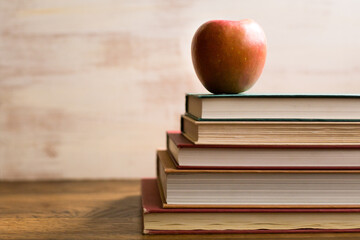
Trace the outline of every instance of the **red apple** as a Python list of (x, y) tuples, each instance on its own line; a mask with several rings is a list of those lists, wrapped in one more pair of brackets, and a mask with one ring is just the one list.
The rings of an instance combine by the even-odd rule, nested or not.
[(266, 38), (262, 29), (255, 21), (248, 19), (238, 21), (214, 20), (204, 23), (196, 32), (193, 38), (191, 50), (193, 63), (197, 76), (208, 91), (218, 94), (223, 93), (227, 94), (244, 92), (250, 88), (257, 80), (261, 74), (265, 63), (266, 55)]

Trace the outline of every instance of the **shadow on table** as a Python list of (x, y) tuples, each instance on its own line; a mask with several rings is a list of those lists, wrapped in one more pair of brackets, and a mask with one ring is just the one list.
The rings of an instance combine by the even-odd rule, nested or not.
[(142, 221), (141, 198), (140, 196), (129, 196), (116, 201), (111, 201), (93, 209), (85, 214), (83, 223), (66, 232), (59, 233), (56, 237), (58, 239), (126, 239), (130, 240), (135, 239), (153, 240), (178, 239), (204, 239), (208, 240), (215, 239), (240, 239), (244, 240), (251, 239), (264, 239), (271, 240), (284, 239), (298, 240), (302, 239), (307, 240), (314, 239), (325, 240), (345, 239), (343, 240), (357, 239), (347, 235), (338, 236), (322, 234), (317, 235), (311, 234), (294, 234), (289, 236), (288, 234), (240, 234), (242, 235), (224, 234), (194, 235), (142, 235)]

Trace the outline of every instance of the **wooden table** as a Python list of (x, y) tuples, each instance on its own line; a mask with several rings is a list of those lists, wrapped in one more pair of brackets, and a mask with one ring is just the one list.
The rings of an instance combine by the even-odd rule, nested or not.
[(140, 183), (136, 180), (121, 180), (117, 181), (73, 181), (51, 182), (0, 182), (0, 239), (77, 239), (209, 239), (294, 239), (360, 239), (360, 234), (341, 233), (337, 234), (256, 234), (230, 235), (180, 235), (146, 236), (142, 235), (141, 230)]

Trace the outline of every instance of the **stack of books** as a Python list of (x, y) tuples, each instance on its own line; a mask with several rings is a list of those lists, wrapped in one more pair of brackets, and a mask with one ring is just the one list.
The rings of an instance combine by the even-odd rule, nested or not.
[(227, 95), (197, 94), (187, 94), (186, 99), (186, 114), (181, 117), (181, 131), (167, 132), (167, 149), (157, 151), (157, 179), (142, 179), (142, 194), (144, 234), (217, 233), (252, 233), (341, 232), (360, 232), (360, 95), (262, 95), (240, 94)]

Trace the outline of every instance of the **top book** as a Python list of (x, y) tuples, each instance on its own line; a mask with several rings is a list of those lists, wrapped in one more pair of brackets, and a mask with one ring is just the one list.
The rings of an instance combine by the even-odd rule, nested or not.
[(222, 94), (218, 95), (210, 94), (186, 94), (186, 112), (197, 120), (219, 120), (240, 119), (249, 120), (253, 119), (270, 120), (282, 120), (286, 119), (299, 120), (312, 120), (310, 121), (323, 120), (356, 121), (360, 121), (360, 95), (353, 94), (335, 95), (287, 94)]

